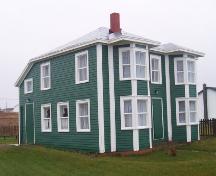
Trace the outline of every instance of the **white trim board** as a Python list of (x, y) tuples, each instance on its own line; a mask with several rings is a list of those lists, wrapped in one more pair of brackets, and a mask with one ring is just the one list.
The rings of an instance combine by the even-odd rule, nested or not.
[(105, 147), (104, 130), (104, 107), (103, 90), (103, 79), (102, 62), (102, 46), (101, 44), (97, 44), (96, 51), (97, 49), (97, 87), (98, 105), (98, 116), (99, 134), (99, 151), (100, 153), (104, 153), (105, 151)]

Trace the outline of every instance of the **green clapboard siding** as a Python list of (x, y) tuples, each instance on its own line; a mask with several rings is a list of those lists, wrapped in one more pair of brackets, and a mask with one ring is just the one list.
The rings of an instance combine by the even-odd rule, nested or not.
[(34, 142), (34, 115), (33, 104), (26, 104), (26, 111), (25, 115), (26, 119), (26, 124), (29, 124), (26, 127), (26, 134), (25, 134), (27, 139), (27, 141), (26, 139), (27, 144), (33, 144)]
[(189, 93), (190, 97), (197, 97), (197, 94), (196, 85), (189, 85)]
[[(48, 146), (51, 146), (76, 150), (80, 150), (92, 152), (99, 152), (98, 142), (99, 144), (98, 135), (98, 113), (97, 90), (97, 75), (96, 46), (92, 46), (87, 48), (89, 55), (89, 81), (90, 82), (76, 85), (75, 82), (75, 53), (80, 52), (85, 50), (82, 50), (69, 53), (50, 59), (51, 67), (51, 90), (41, 91), (40, 88), (40, 65), (42, 62), (35, 63), (26, 78), (33, 78), (34, 92), (31, 94), (24, 95), (24, 87), (22, 82), (20, 89), (20, 106), (25, 108), (25, 102), (29, 101), (32, 102), (34, 101), (35, 127), (35, 136), (36, 144), (40, 144)], [(81, 133), (76, 132), (76, 100), (81, 100), (83, 99), (90, 99), (90, 116), (91, 132)], [(69, 116), (70, 132), (63, 133), (57, 132), (57, 102), (65, 102), (67, 101), (69, 102)], [(41, 104), (45, 104), (47, 103), (51, 103), (52, 123), (52, 132), (48, 133), (41, 133), (41, 120), (40, 116), (41, 110)], [(25, 137), (24, 135), (25, 128), (21, 128), (21, 141), (25, 141)], [(23, 127), (24, 123), (24, 117), (22, 114), (21, 119), (21, 127)]]
[(191, 140), (194, 141), (198, 140), (198, 125), (192, 125), (191, 128)]
[(171, 107), (172, 127), (173, 137), (173, 141), (180, 142), (185, 142), (187, 138), (186, 133), (186, 127), (184, 126), (177, 126), (176, 119), (176, 98), (179, 97), (185, 97), (185, 86), (183, 85), (175, 85), (174, 70), (174, 57), (182, 57), (181, 56), (177, 55), (179, 56), (169, 56), (170, 70), (170, 75), (171, 97)]
[[(121, 130), (121, 122), (120, 103), (120, 96), (126, 96), (131, 95), (131, 81), (120, 81), (119, 76), (119, 46), (114, 46), (113, 49), (114, 70), (114, 79), (115, 101), (116, 99), (115, 105), (115, 109), (116, 127), (116, 145), (117, 151), (122, 151), (133, 150), (133, 131), (131, 130)], [(129, 45), (124, 45), (127, 46)]]
[(149, 140), (149, 129), (143, 129), (139, 130), (139, 148), (140, 150), (145, 149), (150, 147)]
[(104, 45), (102, 48), (103, 56), (103, 81), (104, 105), (104, 122), (105, 140), (105, 150), (106, 152), (110, 152), (111, 151), (110, 146), (111, 148), (110, 139), (110, 107), (109, 90), (109, 75), (108, 58), (108, 47)]

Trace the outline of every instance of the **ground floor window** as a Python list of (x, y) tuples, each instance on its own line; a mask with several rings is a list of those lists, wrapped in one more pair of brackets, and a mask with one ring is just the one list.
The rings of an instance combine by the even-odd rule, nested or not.
[(41, 105), (41, 128), (42, 132), (50, 132), (52, 131), (51, 116), (51, 104), (45, 104)]
[(149, 128), (150, 126), (151, 119), (150, 99), (149, 97), (141, 96), (131, 97), (133, 96), (129, 96), (125, 97), (121, 97), (120, 99), (121, 103), (121, 128), (122, 130), (133, 129), (138, 129)]
[(77, 132), (90, 132), (90, 100), (88, 99), (86, 100), (77, 100), (76, 105), (76, 120)]
[(57, 114), (58, 130), (60, 132), (69, 132), (69, 103), (67, 102), (61, 102), (57, 104)]
[(197, 110), (197, 99), (195, 98), (177, 98), (176, 101), (176, 115), (177, 125), (189, 125), (196, 124), (198, 123)]

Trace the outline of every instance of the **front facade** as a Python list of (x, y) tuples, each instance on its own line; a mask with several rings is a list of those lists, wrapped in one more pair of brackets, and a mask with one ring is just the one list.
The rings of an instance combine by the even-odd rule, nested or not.
[[(196, 61), (198, 57), (203, 57), (202, 53), (191, 50), (172, 44), (161, 45), (157, 42), (130, 34), (122, 32), (118, 26), (118, 14), (115, 13), (111, 15), (111, 29), (105, 28), (101, 28), (90, 34), (91, 38), (95, 34), (94, 40), (85, 36), (78, 41), (83, 41), (76, 45), (77, 41), (55, 51), (31, 60), (16, 84), (19, 88), (20, 100), (20, 144), (40, 144), (50, 146), (100, 153), (122, 151), (136, 151), (151, 148), (155, 145), (165, 141), (186, 142), (190, 142), (195, 140), (199, 140), (199, 130), (197, 114), (196, 73)], [(84, 41), (86, 37), (89, 41)]]

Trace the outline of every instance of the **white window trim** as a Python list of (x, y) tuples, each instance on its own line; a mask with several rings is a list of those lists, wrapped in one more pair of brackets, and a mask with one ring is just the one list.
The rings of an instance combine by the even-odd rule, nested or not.
[[(192, 85), (196, 85), (197, 83), (197, 72), (196, 63), (196, 59), (185, 57), (175, 57), (174, 60), (174, 69), (175, 81), (175, 85), (183, 85), (187, 84)], [(181, 61), (179, 60), (183, 61), (184, 77), (184, 82), (182, 83), (178, 83), (177, 80), (177, 61)], [(195, 65), (195, 81), (194, 83), (190, 82), (189, 83), (188, 74), (188, 67), (187, 62), (189, 61), (193, 61)]]
[[(151, 128), (151, 104), (150, 97), (148, 96), (121, 96), (120, 99), (120, 103), (121, 121), (121, 130), (127, 130), (142, 129), (146, 129)], [(147, 125), (145, 126), (138, 126), (138, 118), (137, 105), (137, 101), (139, 100), (147, 100)], [(125, 127), (124, 109), (124, 101), (126, 101), (127, 100), (131, 100), (132, 106), (132, 127)]]
[[(51, 103), (47, 103), (49, 104), (41, 104), (41, 132), (52, 132), (52, 116)], [(43, 109), (47, 107), (51, 108), (50, 109), (50, 129), (44, 129), (44, 119), (48, 119), (46, 118), (44, 118), (44, 114)]]
[[(33, 78), (28, 78), (30, 79), (26, 79), (24, 82), (24, 94), (34, 93), (33, 92)], [(31, 91), (27, 91), (27, 83), (30, 82), (32, 83), (32, 90)]]
[[(199, 124), (198, 117), (198, 99), (196, 98), (176, 98), (176, 120), (177, 126), (193, 125), (195, 125)], [(185, 101), (185, 121), (187, 122), (183, 123), (180, 123), (179, 120), (179, 106), (178, 102), (181, 101)], [(190, 122), (190, 112), (189, 101), (196, 101), (196, 122)]]
[[(81, 52), (75, 54), (75, 84), (80, 84), (84, 83), (89, 82), (89, 61), (88, 50)], [(78, 57), (81, 55), (87, 55), (87, 80), (81, 81), (79, 81), (78, 65)]]
[[(91, 128), (90, 117), (90, 99), (86, 99), (84, 100), (77, 100), (76, 103), (76, 126), (77, 132), (91, 132)], [(80, 125), (79, 121), (80, 123), (79, 118), (79, 105), (84, 103), (88, 103), (88, 117), (89, 125), (89, 129), (82, 129), (81, 130)]]
[[(50, 62), (45, 62), (47, 63), (42, 63), (40, 66), (40, 80), (41, 90), (49, 90), (51, 87), (51, 69)], [(43, 85), (43, 80), (42, 82), (43, 78), (46, 78), (44, 77), (42, 77), (42, 69), (45, 65), (46, 66), (49, 65), (49, 71), (50, 75), (46, 77), (48, 77), (50, 78), (49, 81), (49, 87), (48, 88), (44, 88)]]
[[(58, 132), (69, 132), (70, 130), (70, 121), (69, 106), (69, 102), (58, 102), (57, 105), (57, 120)], [(68, 109), (68, 129), (61, 129), (61, 122), (60, 119), (61, 121), (60, 114), (60, 106), (62, 105), (66, 105)]]
[[(150, 60), (151, 74), (151, 83), (154, 84), (162, 84), (162, 73), (161, 60), (161, 56), (151, 54), (150, 56)], [(157, 59), (159, 62), (159, 71), (158, 69), (159, 73), (159, 81), (155, 82), (156, 81), (152, 81), (153, 79), (152, 78), (153, 76), (152, 71), (153, 73), (152, 65), (152, 61), (153, 59)], [(155, 69), (154, 71), (156, 71)]]
[[(149, 80), (149, 61), (148, 54), (148, 50), (144, 49), (145, 48), (128, 47), (122, 47), (124, 48), (119, 48), (119, 77), (121, 81), (126, 80)], [(145, 52), (146, 54), (146, 65), (144, 65), (146, 68), (146, 74), (145, 72), (146, 77), (144, 78), (137, 78), (136, 75), (136, 54), (135, 56), (136, 51), (138, 51)], [(122, 52), (127, 51), (129, 50), (130, 52), (130, 78), (123, 78), (123, 69), (122, 56)]]

